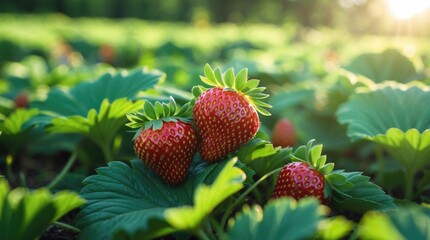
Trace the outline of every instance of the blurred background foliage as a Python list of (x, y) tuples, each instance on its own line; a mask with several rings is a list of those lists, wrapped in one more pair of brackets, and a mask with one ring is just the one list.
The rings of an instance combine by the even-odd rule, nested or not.
[[(430, 35), (429, 23), (430, 19), (430, 10), (422, 11), (414, 20), (399, 22), (389, 13), (389, 6), (387, 0), (257, 0), (252, 1), (244, 0), (237, 0), (233, 1), (225, 0), (210, 1), (206, 0), (166, 0), (162, 1), (140, 0), (94, 0), (90, 1), (82, 0), (37, 0), (33, 1), (19, 0), (2, 0), (0, 4), (0, 12), (6, 13), (10, 12), (17, 13), (61, 13), (70, 17), (138, 18), (148, 20), (191, 22), (199, 24), (216, 23), (267, 23), (276, 24), (293, 23), (308, 27), (316, 27), (323, 26), (341, 28), (356, 34), (368, 33), (375, 34), (411, 34), (410, 24), (414, 24), (413, 35)], [(415, 0), (409, 4), (415, 4)]]

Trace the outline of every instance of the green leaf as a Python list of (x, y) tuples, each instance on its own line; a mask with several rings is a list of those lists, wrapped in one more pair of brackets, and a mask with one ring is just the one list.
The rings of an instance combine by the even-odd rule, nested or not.
[(0, 121), (0, 131), (4, 132), (4, 134), (11, 135), (15, 135), (20, 133), (24, 131), (30, 127), (30, 126), (24, 124), (34, 117), (39, 113), (37, 109), (17, 109), (17, 110), (8, 116), (4, 121)]
[(257, 175), (262, 176), (271, 171), (281, 167), (290, 161), (290, 156), (293, 148), (285, 148), (275, 147), (268, 141), (256, 138), (248, 143), (237, 152), (233, 155), (238, 157), (241, 162), (251, 167), (255, 171)]
[[(359, 231), (361, 239), (385, 239), (389, 240), (414, 239), (430, 239), (430, 214), (425, 211), (424, 207), (415, 206), (411, 207), (402, 207), (395, 211), (390, 211), (385, 214), (378, 212), (372, 212), (366, 213), (360, 222)], [(378, 228), (378, 232), (374, 230)]]
[[(374, 91), (360, 93), (352, 96), (350, 100), (341, 106), (337, 113), (338, 121), (342, 124), (348, 124), (347, 135), (354, 141), (365, 138), (365, 139), (372, 138), (380, 134), (385, 134), (391, 128), (397, 128), (405, 132), (413, 128), (417, 129), (420, 133), (430, 128), (430, 109), (427, 103), (430, 102), (430, 88), (420, 86), (416, 84), (410, 86), (392, 82), (379, 85)], [(386, 107), (388, 106), (396, 106), (394, 107)]]
[(381, 145), (396, 159), (401, 162), (403, 166), (405, 166), (408, 171), (415, 173), (422, 169), (430, 163), (430, 129), (423, 132), (419, 133), (417, 129), (411, 129), (405, 132), (404, 132), (399, 129), (395, 128), (391, 128), (384, 134), (380, 134), (368, 139)]
[(51, 90), (46, 101), (42, 102), (35, 102), (30, 106), (46, 111), (55, 112), (56, 114), (64, 116), (70, 116), (74, 115), (87, 116), (88, 111), (99, 108), (103, 100), (107, 98), (109, 102), (113, 102), (118, 99), (124, 98), (135, 99), (137, 94), (142, 91), (149, 89), (153, 87), (164, 78), (164, 74), (158, 71), (149, 71), (145, 69), (136, 69), (130, 72), (123, 71), (115, 73), (107, 73), (95, 81), (91, 82), (87, 82), (79, 84), (67, 91), (56, 89)]
[(412, 61), (395, 49), (388, 49), (380, 53), (369, 53), (363, 54), (353, 59), (346, 69), (352, 72), (363, 75), (376, 82), (381, 82), (385, 80), (395, 80), (401, 82), (406, 82), (412, 80), (417, 77), (417, 73)]
[(142, 107), (143, 101), (132, 102), (124, 98), (116, 100), (112, 103), (110, 103), (106, 100), (100, 105), (99, 113), (94, 109), (90, 110), (87, 117), (77, 116), (61, 117), (53, 118), (51, 124), (47, 130), (51, 132), (62, 133), (76, 133), (84, 135), (93, 140), (97, 144), (101, 145), (111, 141), (121, 127), (123, 127), (127, 120), (125, 116), (127, 112), (136, 110)]
[(230, 160), (219, 174), (214, 183), (209, 186), (203, 185), (199, 185), (195, 191), (194, 198), (194, 202), (193, 206), (186, 206), (168, 209), (165, 213), (166, 221), (177, 230), (196, 230), (203, 221), (213, 210), (217, 206), (227, 198), (242, 188), (242, 183), (245, 178), (243, 171), (234, 167), (236, 161)]
[[(115, 236), (145, 236), (145, 238), (155, 238), (178, 230), (174, 226), (184, 228), (198, 224), (197, 217), (206, 216), (208, 209), (213, 209), (215, 205), (227, 197), (227, 193), (219, 192), (219, 189), (203, 184), (214, 184), (218, 187), (223, 184), (222, 189), (227, 190), (230, 194), (238, 189), (243, 174), (238, 169), (231, 166), (231, 160), (209, 165), (197, 174), (188, 176), (183, 184), (179, 186), (173, 186), (166, 184), (155, 174), (151, 171), (139, 160), (132, 160), (130, 166), (121, 162), (110, 162), (108, 166), (96, 169), (98, 174), (88, 177), (84, 182), (85, 186), (80, 193), (87, 201), (87, 203), (77, 217), (77, 226), (82, 229), (80, 239), (111, 239)], [(188, 216), (183, 224), (177, 223), (176, 217), (188, 211), (193, 212), (193, 217)], [(202, 194), (208, 194), (212, 196), (217, 193), (221, 196), (206, 200)], [(171, 209), (170, 216), (166, 215), (168, 209)], [(172, 220), (173, 226), (168, 223), (167, 219)], [(207, 207), (202, 203), (208, 203)], [(188, 207), (194, 204), (194, 208)]]
[(318, 224), (323, 215), (319, 203), (314, 199), (303, 199), (297, 202), (293, 199), (287, 198), (283, 198), (268, 203), (264, 211), (257, 205), (250, 208), (246, 207), (232, 219), (230, 219), (227, 234), (227, 239), (243, 239), (256, 240), (265, 239), (269, 240), (288, 239), (292, 240), (297, 239), (307, 239), (312, 237), (316, 233)]
[(32, 191), (24, 188), (17, 188), (11, 191), (6, 181), (0, 177), (0, 239), (13, 239), (19, 240), (34, 239), (40, 236), (48, 227), (48, 226), (71, 210), (84, 204), (84, 200), (80, 198), (77, 194), (67, 191), (62, 191), (52, 195), (48, 190), (43, 188)]
[[(358, 172), (345, 172), (340, 170), (336, 170), (331, 173), (332, 174), (344, 176), (333, 178), (328, 175), (326, 179), (329, 183), (333, 193), (332, 198), (332, 206), (343, 209), (361, 213), (371, 210), (388, 210), (396, 207), (391, 196), (387, 195), (379, 186), (369, 181), (370, 177), (365, 176)], [(342, 186), (343, 177), (345, 177), (346, 182), (351, 184), (345, 188), (337, 187), (335, 185)]]
[(348, 220), (343, 216), (335, 216), (337, 217), (328, 218), (321, 221), (318, 227), (317, 239), (325, 239), (329, 240), (344, 239), (353, 228), (354, 227), (354, 223)]

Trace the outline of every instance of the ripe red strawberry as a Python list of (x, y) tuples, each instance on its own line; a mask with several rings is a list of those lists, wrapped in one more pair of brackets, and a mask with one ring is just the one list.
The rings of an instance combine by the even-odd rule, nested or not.
[(306, 145), (298, 148), (291, 157), (294, 162), (286, 164), (282, 169), (279, 175), (274, 189), (271, 198), (290, 197), (297, 199), (297, 200), (306, 197), (310, 197), (312, 196), (320, 200), (321, 203), (329, 205), (330, 197), (329, 195), (330, 191), (329, 187), (326, 183), (325, 175), (331, 173), (334, 167), (333, 163), (326, 164), (326, 155), (321, 156), (322, 145), (317, 145), (312, 147), (313, 139)]
[(300, 162), (294, 162), (288, 164), (284, 166), (279, 175), (276, 183), (275, 188), (272, 194), (272, 198), (276, 198), (288, 196), (297, 199), (303, 198), (309, 196), (313, 196), (317, 198), (322, 202), (325, 200), (324, 195), (325, 181), (324, 176), (315, 169), (311, 167), (308, 163)]
[(156, 102), (154, 106), (148, 102), (145, 102), (143, 112), (137, 112), (126, 114), (130, 122), (126, 125), (133, 128), (140, 128), (136, 135), (134, 142), (134, 149), (138, 157), (142, 160), (145, 165), (159, 175), (166, 182), (172, 184), (180, 184), (185, 178), (189, 167), (197, 149), (197, 137), (192, 127), (189, 119), (181, 116), (191, 115), (191, 109), (188, 104), (179, 109), (177, 107), (172, 97), (169, 105)]
[(223, 75), (218, 67), (213, 71), (209, 65), (205, 65), (205, 76), (201, 78), (203, 82), (214, 87), (206, 90), (199, 87), (192, 90), (195, 95), (199, 95), (195, 101), (193, 111), (193, 115), (197, 133), (200, 139), (199, 147), (199, 151), (203, 159), (209, 162), (220, 160), (241, 147), (253, 138), (257, 132), (259, 127), (259, 121), (258, 112), (264, 115), (271, 115), (264, 107), (269, 107), (271, 106), (259, 100), (269, 97), (263, 93), (264, 87), (257, 87), (260, 81), (255, 79), (247, 80), (247, 69), (243, 69), (235, 77), (233, 69), (229, 69)]
[(293, 125), (288, 118), (284, 118), (277, 121), (272, 131), (272, 142), (275, 147), (291, 147), (295, 146), (296, 142), (296, 134), (295, 129)]

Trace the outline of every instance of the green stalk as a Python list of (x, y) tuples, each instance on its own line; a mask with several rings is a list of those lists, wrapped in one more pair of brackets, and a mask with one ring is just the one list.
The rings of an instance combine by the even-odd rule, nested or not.
[(415, 172), (406, 170), (408, 171), (405, 171), (405, 178), (406, 176), (405, 185), (405, 193), (404, 198), (408, 200), (413, 200), (413, 188), (414, 182)]
[(64, 177), (67, 174), (74, 163), (77, 157), (77, 153), (78, 152), (74, 151), (68, 160), (66, 164), (63, 168), (61, 172), (48, 184), (47, 188), (50, 189), (51, 189), (57, 185)]
[(6, 175), (8, 179), (9, 182), (12, 182), (13, 178), (12, 169), (13, 157), (10, 153), (8, 156), (7, 154), (6, 161)]
[(100, 144), (100, 146), (101, 148), (106, 162), (112, 162), (114, 158), (113, 155), (112, 151), (111, 150), (109, 142), (106, 143), (102, 144)]
[(81, 232), (81, 230), (73, 226), (62, 222), (57, 221), (56, 220), (53, 224), (73, 231), (79, 233)]
[(256, 188), (259, 184), (272, 175), (273, 175), (280, 172), (281, 171), (283, 167), (280, 168), (278, 168), (268, 173), (263, 176), (257, 181), (249, 188), (239, 196), (233, 204), (229, 205), (224, 214), (221, 221), (221, 226), (225, 227), (229, 216), (235, 206), (242, 202), (246, 196)]
[(379, 185), (383, 185), (383, 182), (385, 171), (384, 172), (385, 164), (383, 156), (383, 149), (381, 146), (377, 145), (375, 151), (376, 158), (378, 166), (377, 175), (377, 182)]
[(202, 229), (200, 229), (197, 233), (198, 238), (204, 240), (210, 240), (210, 239)]

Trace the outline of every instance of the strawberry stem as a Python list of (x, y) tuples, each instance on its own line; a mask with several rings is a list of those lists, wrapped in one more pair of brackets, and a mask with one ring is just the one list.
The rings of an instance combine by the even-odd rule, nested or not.
[(73, 165), (77, 157), (77, 153), (78, 152), (74, 151), (68, 160), (66, 164), (58, 175), (48, 184), (47, 188), (50, 189), (51, 189), (57, 185), (65, 176)]
[(226, 226), (227, 221), (232, 211), (236, 206), (237, 205), (243, 201), (245, 197), (255, 189), (258, 185), (269, 177), (280, 172), (283, 168), (284, 167), (280, 167), (264, 175), (257, 181), (252, 185), (245, 191), (231, 204), (229, 206), (226, 210), (222, 218), (221, 222), (221, 226)]

